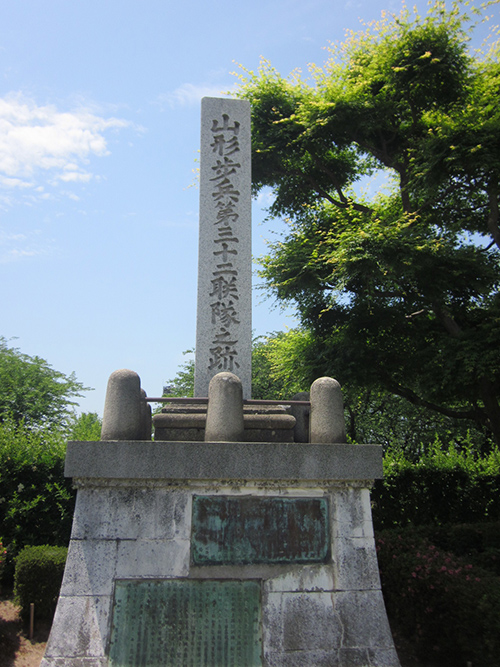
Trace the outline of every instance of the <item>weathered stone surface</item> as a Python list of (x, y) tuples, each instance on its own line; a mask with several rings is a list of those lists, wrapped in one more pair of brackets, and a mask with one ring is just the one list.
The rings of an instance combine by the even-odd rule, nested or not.
[(337, 667), (338, 663), (338, 650), (330, 650), (328, 651), (296, 651), (284, 653), (278, 652), (278, 653), (269, 651), (264, 654), (264, 667)]
[(347, 487), (338, 491), (333, 498), (333, 534), (336, 538), (338, 536), (365, 537), (374, 537), (369, 488), (361, 488)]
[(66, 664), (74, 665), (68, 659), (77, 658), (104, 658), (109, 630), (109, 619), (111, 604), (111, 596), (74, 596), (70, 597), (60, 596), (46, 650), (45, 658), (66, 658)]
[(343, 631), (341, 620), (333, 608), (331, 594), (322, 592), (314, 593), (300, 593), (283, 593), (283, 648), (285, 652), (294, 651), (316, 651), (321, 650), (328, 651), (341, 645)]
[(206, 413), (193, 412), (181, 413), (175, 412), (177, 413), (159, 413), (154, 416), (153, 420), (155, 424), (155, 428), (174, 428), (178, 429), (185, 428), (205, 428), (206, 420)]
[(112, 596), (113, 583), (115, 576), (117, 556), (117, 540), (72, 540), (69, 547), (67, 561), (60, 593), (64, 596)]
[(142, 489), (134, 487), (109, 487), (103, 486), (99, 488), (82, 488), (78, 492), (72, 531), (72, 539), (92, 539), (96, 540), (135, 539), (142, 537), (149, 539), (188, 539), (190, 527), (190, 500), (187, 493), (180, 491), (173, 492), (167, 489)]
[(400, 663), (395, 649), (369, 649), (345, 648), (339, 650), (337, 667), (399, 667)]
[(205, 437), (205, 442), (235, 442), (242, 441), (244, 429), (242, 384), (237, 376), (229, 372), (220, 372), (211, 379), (209, 386), (207, 416), (206, 420)]
[(144, 436), (145, 429), (144, 424), (145, 414), (143, 410), (143, 403), (139, 376), (133, 371), (126, 369), (122, 369), (113, 372), (108, 381), (103, 417), (101, 440), (138, 440)]
[(183, 577), (188, 575), (189, 567), (190, 544), (188, 540), (141, 540), (120, 540), (118, 547), (116, 569), (116, 578), (171, 578), (175, 576)]
[(243, 439), (247, 442), (266, 442), (270, 443), (279, 442), (283, 443), (294, 442), (294, 433), (295, 419), (292, 415), (281, 412), (273, 412), (252, 413), (244, 413), (244, 434)]
[(69, 477), (131, 479), (209, 480), (226, 479), (269, 480), (371, 480), (383, 477), (382, 458), (382, 448), (375, 445), (313, 445), (305, 446), (299, 443), (264, 443), (132, 442), (68, 442), (65, 475)]
[(306, 565), (299, 568), (295, 568), (279, 576), (267, 579), (263, 583), (264, 591), (268, 593), (275, 592), (293, 592), (298, 591), (311, 592), (334, 591), (335, 589), (333, 570), (331, 565)]
[(204, 441), (206, 420), (206, 405), (204, 409), (198, 408), (187, 410), (181, 413), (181, 408), (156, 414), (153, 418), (155, 441)]
[(251, 398), (251, 345), (252, 341), (251, 320), (251, 172), (250, 105), (247, 101), (218, 98), (203, 98), (201, 117), (200, 178), (200, 210), (197, 323), (195, 373), (195, 396), (207, 396), (210, 379), (219, 371), (235, 372), (242, 381), (244, 397)]
[(351, 647), (381, 649), (393, 649), (392, 638), (386, 614), (381, 589), (377, 590), (337, 592), (335, 596), (335, 607), (342, 621), (344, 630), (343, 641), (343, 647), (347, 648)]
[(248, 414), (244, 415), (244, 424), (245, 430), (262, 429), (266, 429), (271, 430), (275, 429), (288, 430), (293, 430), (295, 426), (296, 420), (292, 415), (286, 414), (274, 414)]
[(156, 427), (155, 425), (155, 442), (204, 442), (205, 432), (205, 428), (170, 428)]
[(379, 571), (373, 538), (362, 538), (338, 537), (333, 540), (334, 550), (333, 554), (335, 569), (336, 590), (355, 590), (380, 589), (380, 582)]
[(343, 403), (340, 384), (332, 378), (326, 377), (318, 378), (311, 386), (310, 397), (311, 402), (310, 415), (310, 437), (309, 439), (311, 443), (346, 443)]

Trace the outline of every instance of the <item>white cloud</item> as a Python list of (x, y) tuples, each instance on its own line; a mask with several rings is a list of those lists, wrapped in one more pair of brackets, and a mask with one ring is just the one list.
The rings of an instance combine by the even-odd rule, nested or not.
[(0, 174), (0, 185), (4, 187), (9, 189), (14, 188), (29, 188), (33, 186), (33, 183), (28, 182), (18, 178), (11, 178), (5, 177)]
[(161, 105), (167, 105), (172, 108), (180, 106), (188, 106), (197, 105), (203, 97), (221, 97), (226, 96), (228, 90), (223, 90), (221, 85), (217, 86), (208, 84), (203, 84), (197, 85), (189, 83), (184, 83), (173, 91), (159, 96), (158, 100)]
[(17, 233), (7, 232), (0, 228), (0, 264), (4, 264), (38, 256), (49, 255), (52, 251), (52, 242), (43, 241), (38, 230), (32, 230), (26, 233)]
[(86, 167), (93, 156), (103, 156), (109, 154), (105, 134), (108, 130), (124, 128), (130, 124), (126, 121), (118, 118), (104, 118), (84, 108), (78, 108), (71, 111), (61, 111), (54, 105), (41, 106), (18, 93), (11, 93), (0, 99), (0, 186), (5, 188), (22, 187), (35, 187), (37, 178), (44, 172), (56, 181), (86, 182), (93, 177)]

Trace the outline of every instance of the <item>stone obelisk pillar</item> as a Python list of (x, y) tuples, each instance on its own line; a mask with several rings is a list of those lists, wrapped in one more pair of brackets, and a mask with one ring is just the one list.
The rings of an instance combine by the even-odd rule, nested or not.
[(199, 254), (195, 375), (195, 397), (207, 397), (210, 379), (219, 372), (230, 371), (239, 377), (242, 383), (244, 398), (251, 398), (251, 350), (252, 340), (251, 317), (251, 156), (250, 105), (247, 101), (207, 97), (202, 99), (201, 116)]

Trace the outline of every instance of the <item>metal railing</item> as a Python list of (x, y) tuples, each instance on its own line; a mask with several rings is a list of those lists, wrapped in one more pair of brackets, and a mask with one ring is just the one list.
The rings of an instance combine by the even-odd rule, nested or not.
[[(163, 403), (208, 404), (208, 397), (146, 397), (145, 400), (151, 403)], [(243, 399), (243, 405), (299, 405), (310, 406), (310, 401), (284, 400), (251, 399), (250, 399)]]

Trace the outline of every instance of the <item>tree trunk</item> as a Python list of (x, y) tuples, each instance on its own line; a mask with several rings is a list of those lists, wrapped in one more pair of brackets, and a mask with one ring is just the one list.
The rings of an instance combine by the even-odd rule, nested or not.
[(484, 405), (485, 412), (487, 416), (488, 420), (487, 424), (492, 431), (496, 444), (500, 446), (500, 408), (493, 384), (488, 378), (483, 376), (480, 380), (480, 387), (481, 395)]

